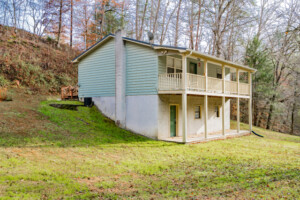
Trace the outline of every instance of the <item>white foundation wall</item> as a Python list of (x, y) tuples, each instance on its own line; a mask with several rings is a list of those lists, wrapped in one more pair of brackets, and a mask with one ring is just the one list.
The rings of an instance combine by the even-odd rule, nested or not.
[(145, 136), (150, 138), (157, 139), (158, 131), (158, 103), (159, 99), (158, 95), (141, 95), (137, 96), (126, 96), (126, 129), (130, 130), (131, 131)]
[[(159, 95), (159, 100), (158, 133), (158, 139), (170, 137), (170, 105), (178, 105), (177, 135), (182, 137), (182, 95)], [(195, 135), (199, 134), (204, 133), (204, 97), (194, 96), (187, 96), (187, 135)], [(217, 132), (222, 130), (222, 97), (208, 97), (208, 133)], [(225, 102), (225, 129), (230, 129), (230, 101), (228, 98)], [(195, 119), (195, 107), (201, 105), (201, 119)], [(216, 117), (215, 106), (219, 106), (220, 117)]]
[(112, 97), (93, 97), (92, 100), (99, 110), (107, 117), (113, 120), (115, 120), (115, 96), (110, 96)]

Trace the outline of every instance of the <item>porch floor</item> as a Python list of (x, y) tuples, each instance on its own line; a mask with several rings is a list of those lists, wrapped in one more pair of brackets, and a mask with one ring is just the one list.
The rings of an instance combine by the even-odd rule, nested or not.
[[(237, 130), (233, 130), (231, 129), (225, 131), (225, 136), (223, 136), (221, 131), (218, 132), (208, 133), (208, 136), (206, 140), (203, 133), (195, 135), (188, 135), (186, 144), (187, 143), (198, 143), (210, 141), (215, 140), (225, 139), (237, 137), (246, 135), (250, 134), (250, 131), (248, 130), (240, 130), (239, 134), (238, 132), (237, 134)], [(183, 143), (183, 139), (182, 136), (176, 136), (178, 137), (174, 137), (164, 138), (160, 140), (171, 142), (179, 143)]]

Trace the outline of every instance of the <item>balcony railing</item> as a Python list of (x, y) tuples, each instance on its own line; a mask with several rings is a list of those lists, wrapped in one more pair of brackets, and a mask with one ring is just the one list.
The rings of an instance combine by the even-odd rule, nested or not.
[[(181, 90), (183, 89), (182, 84), (182, 73), (175, 73), (170, 74), (166, 73), (164, 74), (160, 74), (158, 80), (159, 78), (158, 89), (161, 91), (170, 91)], [(228, 94), (243, 95), (247, 95), (247, 97), (250, 93), (250, 89), (249, 84), (245, 83), (239, 83), (239, 93), (238, 90), (238, 83), (235, 81), (231, 81), (225, 80), (225, 93)], [(205, 76), (187, 73), (187, 90), (191, 91), (195, 91), (204, 92), (205, 90)], [(218, 93), (222, 94), (223, 92), (223, 80), (221, 79), (211, 77), (207, 77), (207, 81), (208, 83), (207, 88), (207, 92), (212, 93)]]
[(188, 72), (187, 77), (187, 88), (188, 90), (197, 91), (205, 91), (205, 76), (197, 75), (193, 74), (189, 74)]
[(238, 82), (232, 81), (225, 80), (225, 92), (231, 94), (237, 94), (237, 86), (238, 88), (237, 83)]
[(245, 83), (239, 83), (239, 94), (242, 95), (249, 95), (250, 93), (250, 89), (249, 84)]
[(223, 83), (222, 79), (215, 78), (211, 77), (208, 77), (208, 92), (217, 93), (222, 93), (222, 83)]
[(170, 73), (166, 73), (164, 74), (160, 74), (159, 77), (159, 90), (181, 90), (182, 88), (182, 73), (176, 73), (168, 74)]

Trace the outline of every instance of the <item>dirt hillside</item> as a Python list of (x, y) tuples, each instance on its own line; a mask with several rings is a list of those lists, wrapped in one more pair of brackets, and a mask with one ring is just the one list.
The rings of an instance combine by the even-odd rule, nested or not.
[(62, 45), (58, 48), (56, 45), (54, 40), (49, 37), (43, 37), (43, 38), (23, 30), (18, 30), (16, 34), (13, 28), (0, 25), (0, 87), (7, 86), (14, 84), (19, 83), (21, 87), (25, 87), (35, 91), (41, 91), (55, 93), (59, 91), (61, 86), (69, 85), (73, 85), (77, 83), (77, 67), (72, 65), (71, 61), (77, 53), (67, 45)]

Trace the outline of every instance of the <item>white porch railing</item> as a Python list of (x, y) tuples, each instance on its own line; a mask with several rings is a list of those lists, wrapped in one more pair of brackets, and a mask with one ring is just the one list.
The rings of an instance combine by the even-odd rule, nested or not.
[(238, 93), (237, 90), (237, 82), (233, 81), (231, 81), (225, 80), (225, 93), (233, 94), (237, 94)]
[(198, 75), (194, 74), (187, 73), (187, 88), (188, 90), (199, 91), (205, 91), (205, 76)]
[(222, 93), (222, 81), (223, 83), (222, 79), (215, 78), (211, 77), (208, 77), (208, 92), (218, 93)]
[(245, 83), (239, 83), (239, 94), (244, 95), (249, 95), (250, 93), (250, 89), (249, 84)]
[(164, 74), (160, 74), (159, 77), (159, 82), (158, 84), (159, 90), (181, 90), (182, 88), (182, 73), (176, 73), (168, 74), (170, 73), (166, 73)]
[[(170, 74), (166, 73), (164, 74), (159, 74), (158, 82), (158, 89), (162, 91), (182, 90), (182, 73), (175, 73)], [(187, 90), (193, 91), (197, 91), (201, 92), (205, 91), (205, 76), (187, 73)], [(208, 81), (208, 88), (207, 86), (208, 92), (214, 93), (218, 93), (222, 94), (223, 92), (223, 80), (221, 79), (211, 77), (207, 77)], [(233, 94), (237, 95), (238, 93), (238, 83), (235, 81), (231, 81), (225, 80), (225, 93), (228, 94)], [(249, 95), (250, 93), (250, 89), (249, 84), (245, 83), (239, 83), (239, 94), (242, 95)]]

